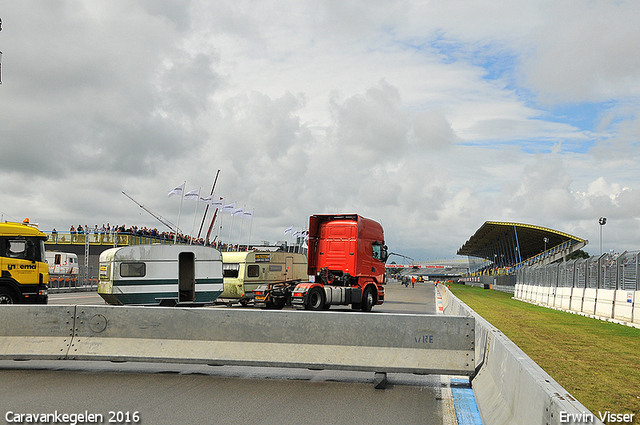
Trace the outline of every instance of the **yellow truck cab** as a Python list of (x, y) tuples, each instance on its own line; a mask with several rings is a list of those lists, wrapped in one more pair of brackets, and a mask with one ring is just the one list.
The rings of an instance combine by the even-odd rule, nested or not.
[(49, 280), (48, 267), (45, 257), (45, 250), (44, 243), (47, 238), (46, 234), (42, 232), (35, 227), (30, 225), (27, 218), (22, 224), (9, 222), (0, 223), (0, 304), (14, 304), (18, 303), (43, 304), (48, 303), (48, 289), (47, 285)]
[(277, 251), (273, 252), (267, 251), (248, 251), (244, 252), (222, 252), (224, 290), (219, 299), (231, 299), (245, 305), (254, 298), (254, 292), (257, 287), (263, 284), (296, 280), (308, 280), (307, 269), (307, 256), (302, 254)]

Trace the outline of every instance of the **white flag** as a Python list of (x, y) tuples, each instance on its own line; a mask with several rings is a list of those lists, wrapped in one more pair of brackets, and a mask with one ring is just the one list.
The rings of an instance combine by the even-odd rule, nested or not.
[(205, 197), (200, 197), (200, 200), (201, 202), (210, 203), (212, 199), (212, 195)]
[(221, 208), (223, 205), (223, 201), (221, 200), (213, 200), (213, 199), (208, 202), (211, 207)]
[(233, 209), (232, 214), (233, 216), (242, 215), (244, 211), (244, 209), (243, 208)]
[(235, 202), (231, 204), (224, 205), (222, 209), (225, 212), (232, 212), (235, 208)]
[(290, 228), (285, 229), (284, 233), (285, 235), (292, 232), (293, 228), (293, 225), (289, 227)]
[(174, 195), (179, 195), (181, 196), (184, 190), (185, 183), (184, 183), (181, 185), (176, 187), (170, 191), (168, 192), (167, 196), (170, 197)]
[(252, 219), (253, 217), (253, 211), (245, 211), (243, 214), (243, 220), (244, 218), (248, 219)]
[(193, 200), (198, 200), (199, 198), (199, 193), (200, 189), (196, 189), (189, 192), (188, 192), (184, 195), (184, 199)]

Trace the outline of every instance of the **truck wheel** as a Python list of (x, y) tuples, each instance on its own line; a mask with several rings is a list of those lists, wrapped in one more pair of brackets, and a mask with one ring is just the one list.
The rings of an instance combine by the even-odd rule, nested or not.
[(324, 306), (325, 302), (324, 297), (324, 291), (320, 288), (315, 287), (311, 289), (308, 294), (306, 309), (314, 311), (321, 310)]
[(367, 312), (371, 311), (372, 308), (375, 303), (375, 298), (372, 287), (370, 286), (365, 289), (361, 305), (361, 309), (363, 312)]
[(16, 302), (15, 296), (8, 290), (3, 288), (0, 288), (0, 304), (15, 304)]

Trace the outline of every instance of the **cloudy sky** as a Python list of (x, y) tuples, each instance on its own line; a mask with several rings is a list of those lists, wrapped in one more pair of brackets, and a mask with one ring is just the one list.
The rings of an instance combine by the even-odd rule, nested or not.
[[(604, 250), (639, 250), (640, 241), (640, 2), (633, 0), (481, 0), (299, 0), (293, 1), (63, 0), (48, 2), (24, 0), (5, 2), (0, 9), (2, 65), (0, 103), (0, 209), (4, 220), (32, 219), (44, 230), (68, 230), (70, 225), (123, 224), (164, 228), (120, 192), (124, 191), (154, 212), (176, 222), (181, 200), (166, 193), (186, 180), (186, 188), (209, 193), (217, 170), (221, 171), (215, 195), (255, 213), (253, 221), (223, 217), (222, 241), (250, 242), (286, 240), (286, 227), (304, 228), (313, 212), (355, 212), (382, 222), (390, 250), (422, 261), (455, 257), (456, 252), (485, 221), (511, 221), (544, 226), (589, 239), (588, 253), (599, 254), (599, 217), (605, 216)], [(180, 224), (187, 234), (193, 226), (196, 203), (184, 201)]]

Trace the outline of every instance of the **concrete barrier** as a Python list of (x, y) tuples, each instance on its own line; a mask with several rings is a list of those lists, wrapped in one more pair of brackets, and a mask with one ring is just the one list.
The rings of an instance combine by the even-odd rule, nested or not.
[(595, 307), (595, 315), (605, 318), (613, 318), (613, 307), (615, 295), (615, 290), (607, 289), (597, 289), (597, 295)]
[(533, 285), (529, 285), (528, 292), (528, 299), (532, 300), (530, 301), (536, 302), (538, 295), (538, 287)]
[(539, 286), (535, 288), (537, 292), (536, 298), (537, 302), (542, 304), (546, 304), (548, 300), (548, 287)]
[(582, 311), (584, 292), (584, 288), (572, 288), (571, 298), (569, 305), (569, 310), (578, 312)]
[(532, 300), (535, 299), (534, 290), (534, 286), (532, 285), (528, 285), (527, 284), (525, 293), (526, 299)]
[(554, 288), (552, 287), (543, 287), (543, 291), (542, 304), (547, 305), (551, 305), (553, 304), (553, 300), (555, 296)]
[(475, 320), (471, 317), (465, 317), (338, 312), (276, 311), (110, 306), (12, 306), (2, 309), (3, 330), (0, 334), (0, 359), (57, 359), (193, 363), (223, 365), (264, 366), (404, 373), (470, 375), (474, 372)]
[(517, 284), (516, 286), (516, 290), (514, 294), (514, 295), (516, 298), (520, 298), (522, 297), (524, 292), (523, 293), (524, 285), (522, 284)]
[(632, 322), (640, 325), (640, 291), (635, 291), (634, 294), (633, 298), (634, 297), (632, 318)]
[(0, 310), (0, 359), (13, 359), (17, 360), (36, 359), (46, 360), (55, 359), (62, 359), (66, 357), (73, 337), (74, 327), (74, 306), (49, 306), (19, 305), (3, 305)]
[[(464, 312), (476, 319), (476, 356), (478, 363), (478, 373), (472, 378), (472, 387), (484, 425), (514, 424), (519, 425), (546, 425), (567, 423), (561, 420), (571, 414), (581, 418), (588, 410), (554, 380), (501, 332), (459, 300), (445, 287), (440, 285), (438, 289), (441, 294), (445, 313), (450, 314)], [(593, 424), (603, 424), (595, 414)]]
[[(638, 327), (640, 323), (640, 291), (617, 290), (607, 289), (554, 287), (548, 288), (550, 292), (548, 305), (538, 301), (540, 297), (536, 295), (525, 298), (524, 289), (527, 285), (523, 285), (522, 296), (513, 298), (542, 305), (547, 305), (554, 308), (578, 313), (593, 317)], [(542, 287), (536, 289), (532, 286), (531, 293), (540, 293)], [(555, 299), (552, 292), (555, 291)]]
[(564, 296), (564, 292), (563, 290), (567, 288), (557, 287), (555, 287), (554, 290), (553, 307), (555, 307), (559, 308), (563, 300)]
[(591, 315), (595, 315), (596, 302), (597, 298), (597, 289), (593, 288), (585, 288), (584, 293), (582, 307), (582, 312)]
[(549, 287), (549, 296), (547, 305), (552, 307), (555, 306), (556, 302), (556, 299), (558, 295), (558, 288), (556, 287)]
[(613, 315), (614, 319), (623, 321), (628, 322), (632, 322), (633, 320), (634, 291), (616, 290), (615, 292), (613, 304)]
[(559, 287), (557, 289), (556, 302), (555, 306), (565, 310), (569, 310), (571, 298), (572, 290), (574, 288), (568, 287)]
[(519, 298), (523, 298), (524, 299), (527, 295), (528, 289), (528, 285), (524, 284), (519, 284), (521, 285), (520, 294)]

